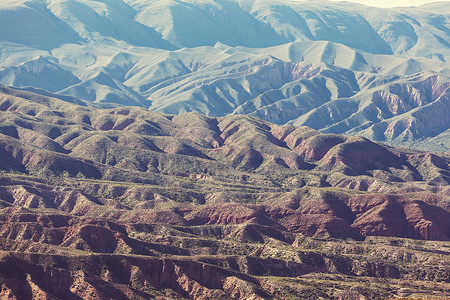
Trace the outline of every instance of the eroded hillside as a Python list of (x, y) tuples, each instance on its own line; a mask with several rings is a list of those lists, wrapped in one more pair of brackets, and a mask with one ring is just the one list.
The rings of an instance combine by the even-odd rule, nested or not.
[(2, 88), (0, 98), (0, 235), (1, 242), (0, 275), (3, 297), (26, 298), (44, 296), (55, 298), (146, 299), (154, 297), (209, 299), (286, 299), (291, 297), (353, 299), (363, 296), (369, 299), (402, 296), (427, 296), (444, 297), (450, 292), (448, 263), (450, 230), (449, 191), (450, 174), (448, 154), (423, 152), (387, 147), (364, 138), (320, 133), (310, 128), (290, 125), (278, 125), (247, 116), (208, 117), (193, 112), (177, 116), (156, 113), (142, 108), (126, 107), (103, 110), (90, 107), (85, 102), (70, 98), (75, 104), (15, 89)]

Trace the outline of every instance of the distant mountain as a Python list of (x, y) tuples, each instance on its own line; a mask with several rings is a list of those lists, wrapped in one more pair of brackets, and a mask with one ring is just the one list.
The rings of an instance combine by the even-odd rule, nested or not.
[(450, 74), (450, 9), (446, 2), (404, 8), (382, 9), (342, 2), (314, 1), (225, 0), (187, 1), (113, 0), (96, 1), (88, 0), (47, 1), (43, 0), (10, 0), (0, 3), (0, 84), (17, 87), (34, 87), (56, 94), (73, 96), (97, 104), (139, 106), (160, 112), (174, 114), (195, 111), (214, 117), (236, 114), (247, 114), (280, 124), (306, 125), (323, 132), (362, 136), (392, 144), (439, 151), (450, 151), (450, 111), (449, 96)]

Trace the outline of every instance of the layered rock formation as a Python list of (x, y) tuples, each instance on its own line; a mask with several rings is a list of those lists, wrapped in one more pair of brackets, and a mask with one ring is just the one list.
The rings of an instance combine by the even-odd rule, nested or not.
[(448, 154), (423, 152), (389, 147), (363, 138), (321, 133), (310, 128), (275, 124), (247, 116), (209, 117), (194, 113), (176, 116), (152, 112), (142, 108), (126, 107), (103, 110), (90, 107), (83, 101), (69, 102), (15, 89), (2, 88), (0, 98), (0, 212), (1, 275), (2, 296), (19, 299), (31, 297), (117, 299), (146, 299), (154, 297), (208, 299), (283, 299), (300, 295), (306, 299), (328, 298), (349, 299), (432, 294), (439, 298), (449, 292), (448, 241), (450, 237), (449, 188), (450, 174)]

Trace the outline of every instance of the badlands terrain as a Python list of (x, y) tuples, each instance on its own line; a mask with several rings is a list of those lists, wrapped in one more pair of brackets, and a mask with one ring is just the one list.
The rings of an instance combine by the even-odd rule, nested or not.
[(268, 0), (0, 0), (0, 299), (295, 299), (448, 299), (450, 295), (450, 6), (446, 1), (415, 7), (381, 9), (344, 2)]
[(135, 107), (104, 109), (93, 108), (81, 100), (69, 99), (73, 103), (11, 88), (1, 88), (0, 93), (0, 266), (1, 298), (25, 299), (44, 297), (48, 299), (144, 299), (159, 297), (174, 299), (382, 299), (411, 296), (442, 299), (449, 295), (450, 181), (449, 155), (388, 147), (362, 137), (324, 134), (307, 127), (274, 124), (249, 116), (208, 117), (195, 112), (178, 115), (162, 114)]

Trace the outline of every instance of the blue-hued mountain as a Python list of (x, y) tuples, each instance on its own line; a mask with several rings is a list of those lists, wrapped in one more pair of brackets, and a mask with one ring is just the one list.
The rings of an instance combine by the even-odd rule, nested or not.
[(235, 114), (247, 114), (280, 124), (306, 125), (326, 133), (355, 134), (396, 145), (411, 146), (430, 150), (450, 151), (450, 6), (447, 1), (415, 7), (384, 9), (352, 4), (323, 1), (214, 0), (27, 0), (3, 0), (0, 4), (0, 84), (36, 90), (61, 97), (72, 96), (99, 106), (121, 105), (146, 107), (159, 112), (175, 114), (197, 111), (213, 117)]

